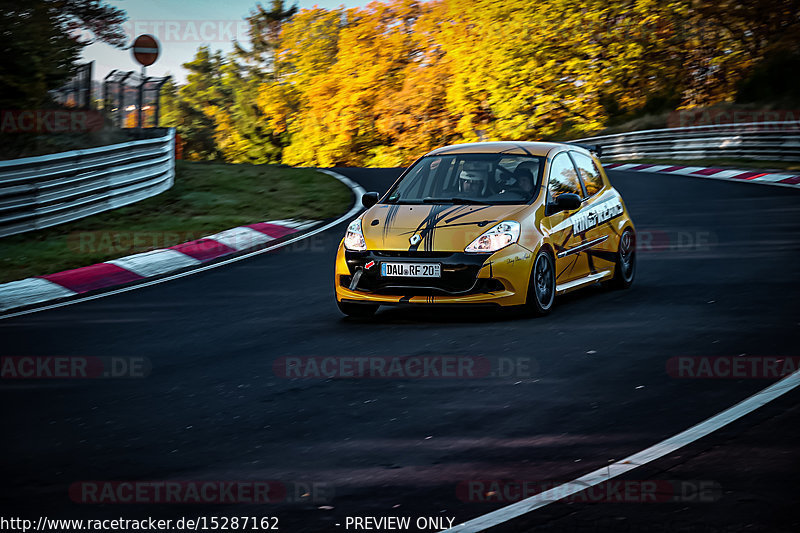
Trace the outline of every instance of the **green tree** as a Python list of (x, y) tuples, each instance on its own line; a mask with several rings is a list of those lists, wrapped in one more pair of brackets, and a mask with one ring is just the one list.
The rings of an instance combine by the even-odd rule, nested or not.
[(102, 41), (120, 47), (125, 44), (125, 36), (121, 25), (126, 17), (124, 11), (107, 5), (99, 0), (36, 0), (29, 2), (2, 1), (3, 16), (0, 20), (0, 55), (4, 56), (0, 68), (0, 108), (20, 108), (41, 106), (49, 102), (48, 91), (61, 87), (73, 74), (82, 48), (94, 41)]
[(170, 82), (161, 88), (164, 101), (163, 125), (175, 127), (184, 144), (184, 158), (192, 160), (214, 160), (222, 157), (215, 134), (216, 130), (215, 114), (226, 105), (225, 96), (221, 89), (221, 70), (224, 61), (220, 52), (212, 53), (206, 45), (198, 49), (193, 60), (182, 65), (188, 70), (187, 83), (177, 90)]
[(242, 60), (252, 76), (262, 80), (269, 77), (274, 70), (275, 51), (280, 47), (280, 34), (284, 22), (292, 18), (298, 10), (296, 5), (287, 9), (283, 0), (271, 0), (271, 9), (267, 10), (259, 3), (247, 18), (248, 28), (249, 49), (245, 48), (240, 42), (234, 42), (234, 48), (237, 59)]
[(244, 71), (234, 60), (230, 58), (222, 67), (221, 90), (229, 105), (223, 108), (218, 108), (214, 117), (216, 124), (215, 136), (220, 152), (226, 161), (237, 163), (280, 163), (281, 151), (281, 139), (270, 127), (267, 120), (256, 103), (259, 86), (258, 80), (247, 76)]

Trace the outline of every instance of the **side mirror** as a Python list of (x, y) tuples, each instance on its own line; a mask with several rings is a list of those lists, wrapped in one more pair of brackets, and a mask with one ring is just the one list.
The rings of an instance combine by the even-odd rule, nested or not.
[(363, 194), (361, 200), (362, 204), (365, 208), (369, 208), (373, 206), (378, 202), (379, 196), (378, 192), (368, 192)]
[(576, 194), (572, 193), (563, 193), (555, 199), (555, 207), (554, 212), (558, 212), (566, 210), (575, 210), (581, 207), (582, 201), (580, 197)]

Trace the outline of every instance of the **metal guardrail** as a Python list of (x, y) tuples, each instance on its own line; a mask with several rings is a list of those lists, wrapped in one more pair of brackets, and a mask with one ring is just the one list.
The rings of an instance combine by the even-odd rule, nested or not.
[(731, 124), (648, 130), (586, 138), (574, 141), (589, 144), (599, 144), (602, 148), (602, 161), (649, 159), (675, 159), (738, 158), (742, 159), (800, 161), (800, 125), (796, 122), (759, 122), (757, 123)]
[(144, 131), (158, 136), (149, 138), (84, 150), (79, 150), (43, 156), (0, 161), (0, 237), (31, 231), (74, 220), (136, 202), (167, 190), (173, 185), (175, 161), (174, 153), (175, 129), (156, 128)]

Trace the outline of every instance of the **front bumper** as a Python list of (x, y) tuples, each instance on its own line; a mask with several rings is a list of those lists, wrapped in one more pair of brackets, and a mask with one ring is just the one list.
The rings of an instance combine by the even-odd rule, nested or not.
[[(513, 244), (493, 254), (469, 254), (462, 252), (429, 252), (383, 251), (349, 252), (341, 244), (336, 258), (335, 279), (336, 299), (340, 301), (389, 304), (495, 304), (503, 306), (519, 305), (524, 303), (533, 260), (531, 252), (518, 244)], [(442, 278), (416, 278), (384, 277), (380, 276), (380, 262), (441, 263)], [(360, 271), (356, 288), (350, 289), (353, 277)], [(363, 267), (373, 261), (374, 265), (369, 270)]]

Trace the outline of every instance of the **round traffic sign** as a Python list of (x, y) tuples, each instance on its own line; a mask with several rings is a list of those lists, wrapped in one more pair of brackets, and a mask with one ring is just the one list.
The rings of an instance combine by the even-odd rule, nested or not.
[(144, 66), (152, 65), (157, 59), (159, 55), (159, 46), (158, 42), (154, 36), (145, 34), (135, 38), (132, 49), (135, 60)]

